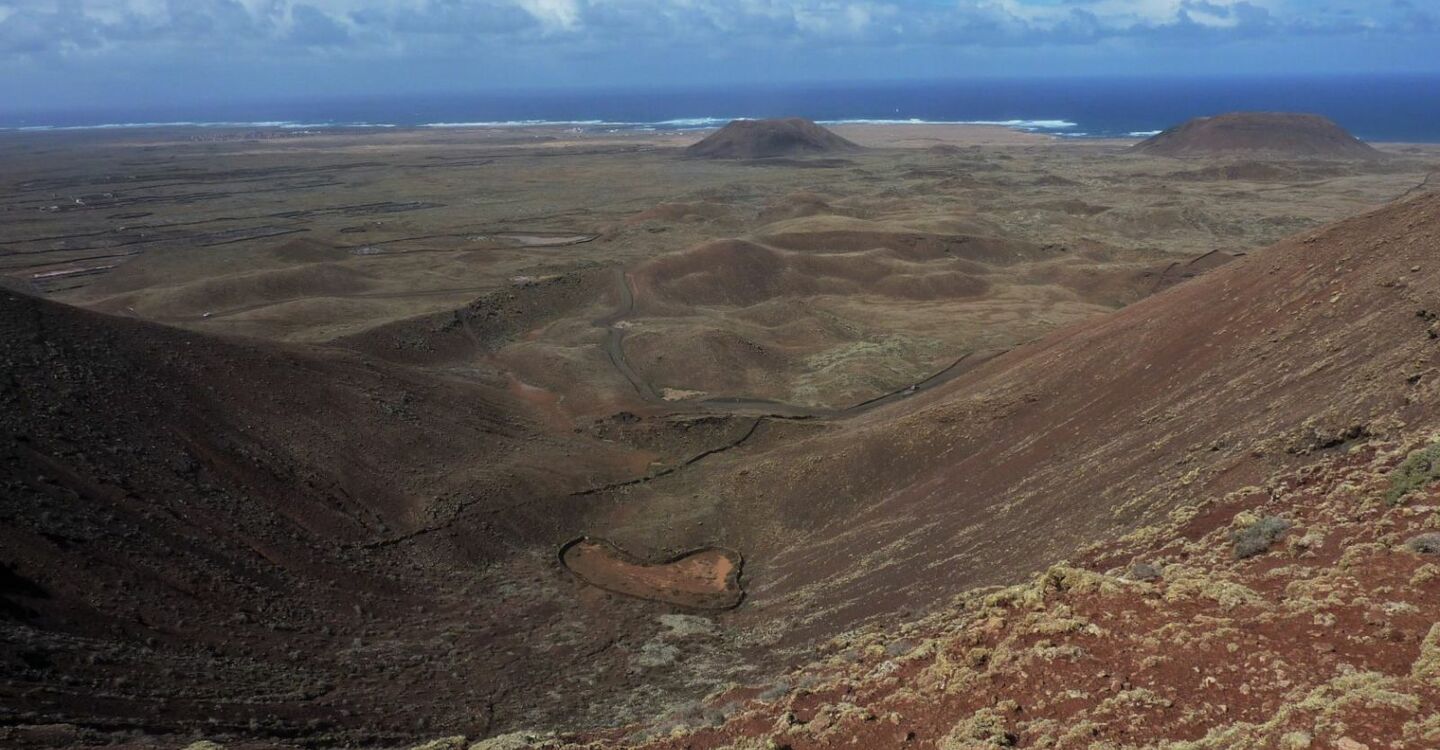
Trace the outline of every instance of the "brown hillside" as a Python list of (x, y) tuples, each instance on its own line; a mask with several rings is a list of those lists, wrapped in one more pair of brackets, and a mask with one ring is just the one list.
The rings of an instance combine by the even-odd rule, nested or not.
[(1287, 158), (1373, 159), (1381, 154), (1324, 116), (1309, 114), (1255, 112), (1242, 112), (1193, 119), (1149, 138), (1134, 146), (1131, 151), (1149, 155), (1174, 157), (1253, 156), (1259, 155)]
[[(780, 644), (831, 635), (872, 614), (886, 621), (834, 638), (814, 662), (784, 677), (718, 694), (684, 715), (586, 740), (665, 748), (910, 746), (938, 748), (1152, 746), (1214, 750), (1238, 747), (1432, 747), (1440, 738), (1440, 614), (1434, 593), (1440, 579), (1434, 434), (1440, 426), (1440, 318), (1434, 311), (1440, 298), (1440, 195), (1431, 194), (1280, 243), (1091, 324), (1078, 325), (1001, 357), (912, 402), (868, 414), (851, 426), (706, 475), (705, 491), (721, 496), (727, 518), (762, 535), (733, 529), (724, 541), (746, 551), (749, 600), (736, 622), (787, 624)], [(915, 621), (907, 613), (962, 593), (956, 605)], [(610, 528), (632, 548), (644, 531), (621, 522)], [(622, 510), (634, 513), (659, 499), (630, 495)], [(979, 586), (1015, 581), (1044, 569), (1031, 583), (1001, 590)]]
[[(618, 731), (570, 738), (615, 747), (924, 747), (928, 748), (1154, 746), (1208, 750), (1241, 747), (1432, 747), (1440, 740), (1440, 617), (1435, 454), (1440, 405), (1440, 195), (1428, 194), (1270, 246), (1096, 321), (1074, 326), (981, 364), (943, 386), (832, 427), (758, 426), (758, 440), (792, 437), (761, 453), (730, 452), (691, 471), (614, 494), (591, 531), (630, 553), (721, 546), (745, 554), (746, 603), (725, 621), (754, 634), (757, 652), (791, 655), (803, 668), (719, 693), (681, 713)], [(830, 639), (816, 658), (814, 639)]]
[(690, 304), (745, 306), (782, 296), (799, 295), (870, 293), (909, 299), (941, 299), (979, 296), (989, 285), (976, 275), (955, 271), (953, 265), (933, 267), (898, 257), (887, 249), (828, 253), (799, 253), (775, 249), (752, 242), (731, 239), (708, 242), (679, 253), (662, 256), (643, 264), (635, 273), (637, 284), (663, 301)]
[[(654, 749), (904, 747), (976, 750), (1001, 747), (1083, 750), (1105, 747), (1222, 750), (1241, 748), (1428, 748), (1440, 746), (1440, 538), (1433, 506), (1440, 496), (1434, 487), (1415, 492), (1400, 506), (1385, 501), (1395, 471), (1422, 442), (1363, 441), (1349, 451), (1332, 451), (1303, 471), (1274, 475), (1262, 486), (1231, 494), (1113, 543), (1096, 546), (1018, 586), (969, 592), (936, 614), (896, 627), (873, 627), (834, 638), (808, 663), (783, 676), (718, 693), (687, 712), (645, 726), (584, 738), (583, 747), (642, 747)], [(581, 747), (557, 741), (530, 747)]]
[[(988, 362), (950, 384), (898, 405), (866, 414), (843, 428), (751, 458), (714, 463), (710, 471), (627, 491), (624, 503), (598, 533), (632, 550), (720, 543), (746, 553), (752, 606), (736, 613), (742, 619), (794, 618), (790, 639), (835, 632), (866, 617), (925, 606), (976, 585), (1007, 582), (1071, 553), (1076, 547), (1158, 518), (1178, 506), (1233, 491), (1358, 437), (1394, 435), (1402, 426), (1432, 423), (1440, 381), (1432, 373), (1440, 359), (1434, 340), (1440, 272), (1432, 257), (1440, 243), (1440, 197), (1428, 196), (1285, 242), (1229, 264), (1093, 323), (1072, 327)], [(662, 533), (645, 519), (663, 515), (694, 488), (713, 498), (707, 522), (692, 532)], [(708, 529), (723, 518), (729, 526), (718, 540)]]
[(799, 118), (758, 120), (735, 120), (685, 150), (688, 157), (716, 159), (754, 159), (854, 152), (861, 150), (860, 146), (835, 134), (811, 121)]
[[(405, 681), (350, 679), (351, 674), (413, 673), (416, 655), (439, 648), (438, 630), (469, 634), (465, 653), (446, 658), (453, 670), (426, 678), (432, 705), (463, 704), (475, 689), (462, 673), (501, 671), (495, 655), (517, 647), (514, 638), (546, 622), (545, 602), (484, 609), (464, 590), (496, 575), (535, 579), (514, 551), (578, 532), (584, 525), (534, 504), (628, 472), (623, 457), (601, 447), (578, 453), (563, 443), (539, 437), (508, 396), (474, 384), (432, 379), (345, 352), (222, 339), (82, 310), (0, 290), (0, 585), (0, 701), (8, 724), (72, 725), (71, 733), (37, 744), (70, 747), (85, 743), (75, 731), (186, 733), (199, 726), (271, 740), (304, 731), (331, 744), (385, 744), (424, 730), (414, 710), (387, 710), (407, 701)], [(527, 665), (516, 680), (498, 680), (474, 697), (495, 707), (482, 716), (457, 707), (455, 721), (475, 728), (532, 715), (548, 666)], [(398, 540), (431, 538), (424, 555), (408, 556)], [(28, 734), (2, 734), (0, 746), (26, 746)], [(447, 528), (469, 517), (477, 519), (456, 537)]]

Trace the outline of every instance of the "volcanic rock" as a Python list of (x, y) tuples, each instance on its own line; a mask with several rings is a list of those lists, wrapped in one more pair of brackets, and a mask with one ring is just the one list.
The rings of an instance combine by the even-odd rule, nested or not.
[(686, 156), (697, 158), (724, 159), (752, 159), (855, 152), (861, 150), (860, 146), (837, 135), (812, 121), (798, 118), (758, 120), (735, 120), (699, 142), (686, 149)]
[(1209, 117), (1196, 118), (1169, 129), (1135, 145), (1131, 151), (1150, 155), (1176, 157), (1197, 157), (1230, 155), (1245, 156), (1263, 155), (1286, 158), (1373, 159), (1381, 154), (1329, 119), (1315, 114), (1259, 112), (1238, 112)]

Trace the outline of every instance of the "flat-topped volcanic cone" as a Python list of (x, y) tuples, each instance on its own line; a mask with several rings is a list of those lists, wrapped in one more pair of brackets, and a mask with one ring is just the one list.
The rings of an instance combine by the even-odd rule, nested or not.
[(1169, 157), (1260, 156), (1291, 158), (1374, 159), (1381, 154), (1327, 117), (1311, 114), (1262, 112), (1238, 112), (1193, 119), (1136, 144), (1132, 150), (1137, 153)]
[(685, 152), (688, 157), (719, 159), (754, 159), (857, 152), (860, 146), (809, 120), (798, 118), (778, 119), (733, 121), (701, 141), (687, 148)]

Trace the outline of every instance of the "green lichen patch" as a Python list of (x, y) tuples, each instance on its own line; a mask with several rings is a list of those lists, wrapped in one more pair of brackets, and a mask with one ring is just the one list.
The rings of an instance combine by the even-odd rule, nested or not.
[(1440, 440), (1428, 446), (1411, 452), (1392, 472), (1390, 476), (1391, 485), (1386, 495), (1387, 502), (1396, 506), (1408, 495), (1431, 484), (1440, 478)]

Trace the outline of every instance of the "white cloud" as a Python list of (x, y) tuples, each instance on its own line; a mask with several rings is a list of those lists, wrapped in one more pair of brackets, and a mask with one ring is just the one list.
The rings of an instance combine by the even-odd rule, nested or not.
[(575, 28), (579, 21), (581, 12), (579, 5), (579, 0), (518, 0), (521, 6), (543, 24), (550, 27), (569, 30)]
[(160, 49), (191, 46), (229, 54), (266, 56), (324, 48), (325, 54), (434, 56), (475, 50), (478, 37), (491, 47), (573, 43), (576, 50), (690, 46), (699, 49), (730, 49), (782, 42), (825, 49), (841, 45), (913, 44), (980, 47), (1037, 44), (1089, 45), (1109, 39), (1155, 37), (1169, 42), (1232, 35), (1351, 33), (1434, 34), (1433, 14), (1398, 1), (1383, 6), (1358, 0), (1329, 0), (1323, 5), (1306, 6), (1297, 0), (977, 0), (469, 0), (0, 0), (0, 62), (43, 55), (153, 53)]

